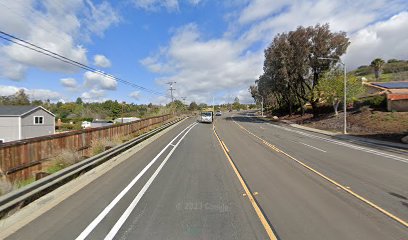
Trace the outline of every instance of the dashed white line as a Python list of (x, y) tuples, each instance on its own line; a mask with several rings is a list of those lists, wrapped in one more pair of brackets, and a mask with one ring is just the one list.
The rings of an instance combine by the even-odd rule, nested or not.
[(184, 138), (189, 132), (196, 124), (195, 124), (187, 130), (177, 143), (174, 148), (171, 149), (171, 150), (163, 161), (159, 166), (140, 191), (135, 198), (124, 212), (105, 238), (103, 239), (105, 240), (109, 240), (113, 239), (122, 226), (135, 208), (140, 200), (148, 189), (159, 173), (165, 164), (178, 146)]
[[(112, 200), (109, 204), (81, 233), (76, 239), (77, 240), (84, 240), (93, 230), (106, 216), (113, 208), (125, 195), (137, 182), (147, 171), (157, 160), (176, 139), (185, 132), (188, 131), (198, 123), (194, 123), (192, 124), (191, 124), (183, 130), (164, 147), (153, 159), (127, 186)], [(175, 149), (174, 147), (172, 150)]]
[(306, 133), (299, 131), (290, 129), (285, 127), (279, 126), (272, 124), (270, 124), (270, 126), (282, 129), (288, 131), (297, 133), (301, 135), (307, 136), (311, 138), (317, 139), (339, 145), (357, 150), (363, 151), (369, 153), (379, 156), (385, 157), (391, 159), (402, 162), (407, 163), (408, 163), (408, 159), (394, 155), (382, 152), (364, 147), (357, 146), (349, 143), (342, 142), (335, 140), (329, 139), (311, 134)]
[(302, 142), (298, 142), (301, 144), (306, 146), (317, 150), (322, 152), (326, 153), (327, 151), (321, 149), (307, 144)]

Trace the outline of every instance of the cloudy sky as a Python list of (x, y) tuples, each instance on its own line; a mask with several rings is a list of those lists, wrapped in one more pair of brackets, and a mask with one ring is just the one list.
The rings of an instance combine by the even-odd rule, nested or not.
[(214, 96), (216, 103), (230, 102), (237, 95), (242, 102), (252, 102), (247, 89), (262, 72), (263, 51), (277, 33), (293, 30), (300, 25), (306, 26), (329, 22), (332, 31), (346, 31), (352, 42), (343, 59), (350, 69), (367, 64), (375, 57), (408, 59), (408, 0), (213, 0), (64, 0), (0, 0), (0, 30), (104, 72), (163, 94), (158, 96), (92, 72), (88, 72), (0, 39), (0, 95), (9, 95), (22, 88), (26, 90), (32, 99), (43, 99), (71, 101), (81, 96), (85, 101), (101, 101), (107, 99), (140, 103), (165, 103), (169, 101), (166, 82), (174, 81), (175, 97), (187, 97), (187, 101), (194, 101), (211, 103)]

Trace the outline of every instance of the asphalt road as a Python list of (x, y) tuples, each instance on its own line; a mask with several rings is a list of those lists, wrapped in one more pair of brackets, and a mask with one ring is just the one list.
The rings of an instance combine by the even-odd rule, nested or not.
[[(303, 166), (282, 152), (286, 153), (332, 179), (404, 221), (408, 222), (408, 158), (402, 153), (392, 152), (386, 149), (361, 147), (322, 136), (260, 121), (241, 113), (216, 118), (215, 127), (219, 137), (225, 144), (225, 152), (214, 133), (212, 124), (196, 124), (194, 119), (186, 120), (114, 168), (17, 231), (6, 239), (269, 239), (266, 230), (269, 226), (278, 239), (408, 239), (408, 228)], [(256, 201), (251, 202), (243, 187), (248, 187)], [(279, 148), (281, 152), (275, 151), (259, 138)], [(236, 172), (227, 158), (226, 150), (236, 168)], [(266, 218), (267, 222), (261, 222), (260, 214)]]

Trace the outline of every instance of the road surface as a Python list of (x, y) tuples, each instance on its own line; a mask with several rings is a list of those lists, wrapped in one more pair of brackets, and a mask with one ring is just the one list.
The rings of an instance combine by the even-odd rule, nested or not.
[(408, 159), (405, 153), (377, 147), (367, 147), (332, 139), (326, 136), (260, 121), (243, 113), (235, 113), (216, 118), (215, 124), (197, 124), (194, 119), (187, 119), (159, 138), (51, 209), (10, 235), (7, 239), (323, 239), (408, 239), (408, 227), (403, 225), (408, 221)]

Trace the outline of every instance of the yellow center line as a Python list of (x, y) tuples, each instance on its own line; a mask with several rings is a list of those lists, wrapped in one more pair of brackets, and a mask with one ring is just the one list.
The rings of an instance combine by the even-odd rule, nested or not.
[(245, 192), (245, 193), (253, 207), (265, 230), (266, 231), (269, 238), (269, 239), (273, 240), (277, 240), (277, 238), (274, 233), (266, 218), (258, 205), (248, 187), (244, 181), (242, 177), (234, 163), (227, 152), (228, 151), (229, 153), (229, 151), (226, 147), (225, 143), (220, 139), (215, 129), (215, 127), (213, 130), (216, 137), (222, 149), (230, 164), (238, 178)]
[(367, 199), (358, 194), (350, 189), (350, 188), (343, 185), (323, 174), (311, 167), (299, 160), (285, 152), (261, 138), (257, 136), (235, 121), (233, 122), (236, 124), (242, 129), (248, 133), (254, 136), (270, 148), (277, 152), (279, 152), (298, 163), (299, 164), (314, 173), (331, 183), (348, 193), (365, 203), (384, 214), (399, 223), (406, 227), (408, 227), (408, 222), (396, 216)]
[(221, 142), (223, 146), (228, 153), (230, 152), (226, 145), (225, 145), (224, 141), (221, 140)]

